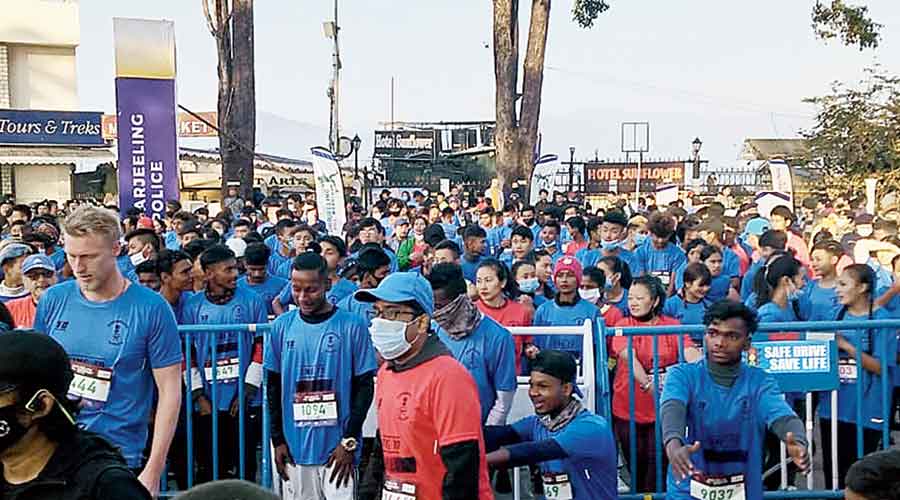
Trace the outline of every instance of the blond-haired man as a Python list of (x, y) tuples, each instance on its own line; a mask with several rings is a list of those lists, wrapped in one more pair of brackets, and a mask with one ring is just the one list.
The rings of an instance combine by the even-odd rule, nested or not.
[[(70, 389), (70, 396), (81, 398), (82, 409), (78, 420), (86, 429), (102, 435), (120, 448), (128, 464), (152, 495), (156, 495), (181, 404), (180, 366), (182, 355), (175, 319), (170, 307), (158, 294), (123, 277), (115, 262), (120, 250), (120, 226), (117, 214), (104, 208), (82, 206), (69, 215), (63, 225), (66, 255), (75, 279), (50, 288), (41, 299), (37, 309), (34, 328), (51, 336), (64, 347), (71, 358), (75, 377)], [(142, 454), (147, 438), (149, 416), (155, 386), (159, 393), (150, 455), (145, 465)]]

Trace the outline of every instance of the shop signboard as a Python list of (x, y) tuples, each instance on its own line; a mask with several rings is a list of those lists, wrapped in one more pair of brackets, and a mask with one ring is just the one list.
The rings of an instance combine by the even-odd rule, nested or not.
[(91, 112), (52, 111), (0, 109), (0, 144), (13, 145), (62, 145), (85, 146), (104, 146), (105, 142), (101, 132), (101, 112)]
[(589, 163), (585, 165), (585, 192), (590, 193), (602, 193), (613, 192), (614, 188), (619, 192), (634, 192), (636, 180), (640, 175), (640, 188), (642, 192), (655, 193), (658, 185), (673, 184), (682, 187), (684, 183), (685, 161), (669, 161), (667, 162), (643, 162), (639, 170), (637, 163)]

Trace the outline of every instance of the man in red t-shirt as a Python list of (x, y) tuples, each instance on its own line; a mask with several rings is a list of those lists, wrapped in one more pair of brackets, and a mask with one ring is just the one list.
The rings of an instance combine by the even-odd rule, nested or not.
[[(448, 349), (430, 329), (434, 309), (433, 292), (427, 280), (416, 272), (390, 274), (376, 289), (358, 291), (354, 296), (358, 301), (374, 303), (370, 332), (374, 346), (385, 362), (378, 371), (375, 400), (378, 416), (379, 433), (369, 468), (360, 488), (359, 497), (364, 500), (375, 499), (380, 488), (383, 498), (414, 498), (418, 500), (493, 500), (493, 495), (488, 476), (476, 384), (466, 368), (454, 359)], [(383, 459), (383, 474), (381, 478), (379, 464)]]
[(33, 328), (37, 303), (45, 291), (57, 282), (55, 266), (49, 257), (43, 254), (34, 254), (27, 257), (22, 263), (23, 283), (29, 295), (9, 301), (5, 305), (10, 312), (17, 328)]

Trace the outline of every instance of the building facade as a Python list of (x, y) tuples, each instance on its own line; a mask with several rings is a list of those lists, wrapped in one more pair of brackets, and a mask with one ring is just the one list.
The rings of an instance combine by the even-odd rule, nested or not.
[(76, 54), (80, 31), (78, 2), (63, 0), (0, 0), (0, 113), (0, 153), (0, 193), (25, 203), (48, 199), (66, 200), (74, 197), (73, 182), (75, 174), (95, 171), (99, 165), (114, 161), (114, 156), (99, 134), (95, 113), (75, 113), (79, 108), (76, 72)]

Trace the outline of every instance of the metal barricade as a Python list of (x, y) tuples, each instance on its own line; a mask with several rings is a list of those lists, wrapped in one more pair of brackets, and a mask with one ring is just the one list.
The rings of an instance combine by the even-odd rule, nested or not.
[[(635, 407), (634, 357), (633, 340), (637, 336), (652, 337), (652, 365), (647, 374), (656, 380), (659, 373), (658, 339), (662, 336), (678, 335), (678, 363), (684, 363), (684, 335), (705, 333), (705, 325), (691, 325), (642, 327), (606, 327), (601, 320), (598, 324), (601, 338), (626, 337), (628, 356), (629, 438), (630, 447), (622, 452), (627, 453), (631, 483), (630, 494), (620, 494), (620, 498), (628, 500), (645, 500), (649, 498), (666, 498), (662, 488), (666, 472), (662, 468), (661, 418), (659, 412), (661, 391), (654, 391), (655, 423), (656, 492), (636, 492), (634, 486), (637, 470)], [(884, 349), (888, 344), (891, 335), (896, 336), (895, 330), (900, 329), (900, 319), (884, 320), (766, 323), (759, 325), (757, 333), (805, 332), (787, 335), (805, 336), (808, 340), (836, 340), (838, 331), (887, 329), (873, 340), (882, 343), (882, 352), (895, 355)], [(838, 390), (831, 390), (831, 470), (823, 473), (831, 473), (833, 490), (813, 490), (813, 478), (814, 438), (812, 393), (805, 391), (806, 409), (805, 419), (811, 469), (807, 481), (807, 491), (766, 491), (763, 497), (767, 499), (796, 498), (843, 498), (843, 493), (838, 490), (838, 441), (837, 437), (838, 407)], [(856, 459), (863, 457), (863, 394), (866, 378), (870, 376), (863, 367), (861, 341), (858, 337), (853, 339), (858, 377), (856, 385)], [(879, 359), (881, 376), (880, 393), (883, 414), (881, 420), (881, 449), (890, 447), (890, 420), (892, 416), (891, 391), (893, 383), (888, 371), (887, 356), (883, 355)], [(781, 488), (785, 488), (787, 481), (787, 472), (784, 443), (781, 447)], [(608, 374), (598, 373), (605, 380), (600, 383), (601, 389), (610, 389)], [(606, 342), (598, 342), (598, 347), (605, 360)], [(604, 415), (612, 422), (613, 413), (606, 411)], [(835, 361), (838, 352), (835, 347)], [(763, 344), (768, 341), (753, 342)], [(869, 345), (874, 353), (874, 345)]]
[[(218, 479), (219, 463), (218, 423), (217, 390), (210, 391), (212, 409), (211, 416), (212, 450), (195, 450), (194, 441), (195, 432), (193, 419), (194, 405), (192, 398), (193, 383), (189, 374), (193, 361), (194, 338), (198, 335), (216, 335), (226, 332), (246, 332), (263, 334), (263, 346), (267, 344), (271, 324), (241, 324), (239, 325), (179, 325), (178, 330), (183, 336), (182, 348), (184, 353), (185, 371), (183, 402), (186, 455), (186, 480), (188, 489), (194, 485), (195, 455), (200, 452), (211, 452), (211, 472), (213, 481)], [(271, 488), (271, 463), (269, 454), (265, 452), (270, 437), (266, 371), (264, 368), (261, 385), (261, 440), (262, 445), (261, 468), (257, 468), (263, 486)], [(244, 382), (244, 374), (240, 374), (237, 381), (238, 413), (238, 477), (256, 482), (255, 478), (246, 478), (246, 409)], [(208, 383), (213, 387), (217, 382), (217, 342), (209, 342), (211, 367)], [(238, 334), (238, 365), (242, 367), (247, 360), (244, 353), (249, 351), (252, 346), (246, 346), (244, 336)], [(168, 488), (168, 473), (163, 473), (160, 498), (174, 495)], [(197, 367), (202, 370), (206, 367)]]
[[(600, 413), (604, 392), (602, 384), (605, 377), (600, 374), (605, 372), (606, 359), (602, 354), (605, 349), (595, 353), (598, 346), (602, 345), (600, 334), (601, 330), (593, 325), (588, 319), (580, 326), (526, 327), (506, 327), (513, 336), (526, 335), (545, 336), (568, 335), (582, 335), (582, 352), (576, 384), (582, 387), (585, 407), (596, 413)], [(514, 399), (513, 408), (507, 418), (507, 422), (513, 422), (519, 419), (533, 414), (533, 409), (527, 393), (531, 379), (527, 376), (517, 376), (517, 393)], [(513, 471), (513, 494), (515, 500), (521, 500), (520, 469), (516, 467)], [(523, 388), (525, 393), (523, 398)]]

